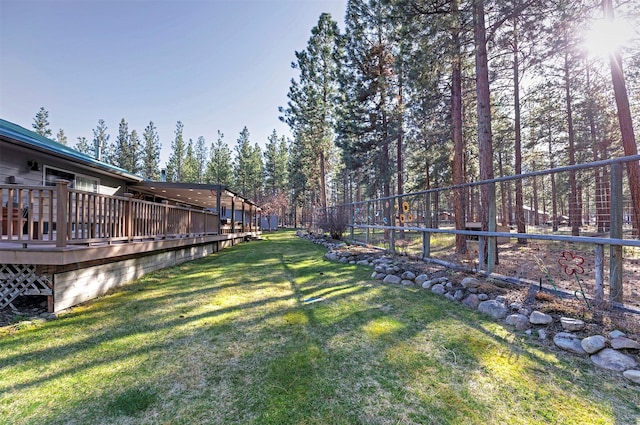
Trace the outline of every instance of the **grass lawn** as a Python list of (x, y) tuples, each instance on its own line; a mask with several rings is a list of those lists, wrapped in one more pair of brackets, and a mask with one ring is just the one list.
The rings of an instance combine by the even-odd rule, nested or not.
[(475, 312), (422, 290), (388, 286), (369, 279), (371, 268), (325, 262), (322, 248), (295, 237), (293, 231), (265, 235), (266, 241), (246, 243), (191, 263), (154, 273), (109, 295), (79, 307), (55, 321), (0, 329), (0, 424), (494, 424), (640, 424), (640, 389), (619, 375), (596, 369), (589, 360), (541, 348), (522, 334), (513, 332)]

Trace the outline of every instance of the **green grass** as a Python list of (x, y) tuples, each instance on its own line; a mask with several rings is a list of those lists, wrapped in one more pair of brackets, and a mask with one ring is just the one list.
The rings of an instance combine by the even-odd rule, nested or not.
[(421, 290), (387, 286), (370, 280), (370, 268), (326, 262), (322, 257), (324, 250), (287, 232), (266, 235), (267, 241), (242, 244), (204, 259), (154, 273), (118, 291), (77, 308), (57, 320), (18, 329), (14, 326), (0, 335), (0, 424), (501, 424), (638, 424), (640, 391), (618, 375), (595, 369), (588, 360), (545, 349), (479, 314)]

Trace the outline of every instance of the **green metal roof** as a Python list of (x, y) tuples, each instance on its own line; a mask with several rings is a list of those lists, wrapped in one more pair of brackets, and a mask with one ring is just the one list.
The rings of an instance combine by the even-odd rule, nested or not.
[(99, 161), (92, 157), (79, 152), (72, 148), (54, 141), (6, 120), (0, 119), (0, 136), (7, 138), (15, 142), (40, 151), (56, 155), (62, 157), (71, 161), (78, 162), (131, 181), (139, 182), (144, 180), (142, 177), (135, 175), (124, 169)]

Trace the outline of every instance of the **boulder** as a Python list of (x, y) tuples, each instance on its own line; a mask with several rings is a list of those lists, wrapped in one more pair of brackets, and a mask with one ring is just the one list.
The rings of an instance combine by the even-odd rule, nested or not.
[(476, 288), (480, 286), (481, 282), (477, 279), (473, 277), (465, 277), (461, 282), (462, 287), (467, 288)]
[(496, 300), (487, 300), (479, 303), (478, 308), (479, 311), (495, 319), (500, 319), (505, 318), (508, 312), (508, 309), (503, 303)]
[(606, 348), (590, 357), (593, 363), (602, 368), (617, 371), (623, 371), (637, 367), (638, 363), (635, 359), (614, 349)]
[(593, 335), (582, 340), (581, 343), (582, 348), (589, 354), (593, 354), (605, 348), (607, 342), (606, 338), (600, 335)]
[(433, 285), (433, 281), (429, 280), (425, 280), (421, 285), (422, 288), (425, 289), (430, 289)]
[(581, 320), (572, 318), (565, 317), (561, 317), (560, 320), (562, 326), (564, 330), (570, 332), (583, 330), (585, 327), (585, 322)]
[(637, 384), (640, 384), (640, 370), (627, 370), (623, 372), (623, 376), (628, 379)]
[(431, 289), (432, 292), (437, 294), (442, 295), (446, 292), (444, 285), (440, 284), (436, 284), (432, 286)]
[(429, 279), (428, 275), (425, 274), (421, 274), (417, 276), (414, 278), (416, 284), (421, 286), (424, 282), (429, 280)]
[(549, 324), (553, 322), (553, 318), (551, 316), (541, 312), (537, 311), (533, 311), (530, 316), (529, 319), (530, 323), (536, 325), (545, 325)]
[(473, 309), (477, 308), (480, 302), (479, 297), (475, 294), (469, 294), (462, 302), (462, 303)]
[(623, 336), (619, 337), (611, 339), (611, 347), (614, 349), (633, 349), (637, 350), (640, 349), (640, 344), (638, 342)]
[(576, 335), (571, 333), (565, 332), (559, 332), (554, 336), (553, 341), (555, 345), (564, 350), (571, 352), (575, 354), (584, 355), (588, 353), (582, 348), (581, 341)]
[(401, 278), (405, 280), (412, 280), (416, 279), (416, 275), (413, 272), (409, 271), (404, 271), (406, 272), (402, 273)]
[(462, 290), (458, 290), (454, 293), (453, 297), (455, 301), (461, 301), (464, 297), (464, 291)]
[(479, 294), (478, 295), (478, 299), (481, 301), (485, 301), (489, 299), (487, 298), (489, 298), (487, 294), (481, 293)]
[(626, 334), (623, 332), (619, 330), (614, 330), (610, 332), (609, 333), (609, 338), (613, 339), (619, 337), (626, 337)]
[(397, 276), (388, 274), (390, 275), (386, 275), (384, 279), (383, 278), (383, 283), (392, 284), (400, 284), (401, 282), (401, 278)]
[(414, 282), (411, 280), (406, 279), (402, 279), (401, 282), (402, 285), (405, 286), (414, 286)]
[(513, 326), (519, 330), (524, 330), (528, 328), (530, 324), (527, 316), (520, 314), (513, 314), (506, 317), (505, 322), (509, 325)]

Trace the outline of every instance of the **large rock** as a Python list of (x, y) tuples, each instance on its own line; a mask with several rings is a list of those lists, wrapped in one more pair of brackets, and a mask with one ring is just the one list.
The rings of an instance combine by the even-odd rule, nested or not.
[(614, 349), (606, 348), (595, 354), (590, 357), (593, 363), (600, 367), (611, 370), (618, 371), (623, 371), (637, 367), (638, 363), (635, 359)]
[(635, 383), (640, 384), (640, 370), (627, 370), (623, 372), (623, 376), (628, 379)]
[(613, 338), (611, 341), (611, 347), (614, 349), (636, 349), (636, 350), (640, 349), (640, 344), (633, 340), (626, 337), (620, 336), (622, 337)]
[(577, 336), (571, 333), (565, 332), (559, 332), (554, 336), (553, 341), (555, 345), (562, 349), (576, 354), (583, 355), (587, 354), (585, 350), (582, 348), (581, 341)]
[(545, 325), (549, 324), (553, 322), (553, 318), (551, 316), (541, 312), (537, 311), (533, 311), (530, 316), (529, 319), (530, 323), (536, 325)]
[(411, 287), (414, 286), (414, 282), (411, 280), (406, 279), (402, 279), (401, 282), (401, 283), (403, 286), (407, 286)]
[(330, 251), (326, 253), (325, 256), (326, 259), (332, 261), (337, 261), (338, 259), (338, 255), (334, 252)]
[(479, 295), (478, 293), (478, 299), (481, 301), (485, 301), (489, 299), (488, 295), (484, 293), (480, 293)]
[(466, 277), (461, 281), (461, 285), (465, 288), (476, 288), (480, 286), (481, 282), (477, 279), (473, 277)]
[(409, 271), (404, 271), (406, 272), (402, 273), (401, 278), (404, 280), (412, 280), (416, 279), (416, 276), (413, 272)]
[(582, 348), (589, 354), (593, 354), (605, 348), (606, 346), (607, 339), (600, 335), (595, 335), (582, 339), (581, 344)]
[(437, 294), (442, 295), (446, 292), (444, 285), (440, 284), (436, 284), (432, 286), (431, 289), (432, 292)]
[(479, 311), (490, 316), (494, 319), (502, 319), (506, 316), (508, 312), (508, 308), (502, 303), (498, 301), (494, 300), (488, 300), (486, 301), (482, 301), (478, 306)]
[(609, 333), (609, 338), (613, 339), (619, 337), (625, 337), (626, 335), (625, 333), (619, 330), (614, 330)]
[(428, 275), (424, 274), (421, 274), (417, 276), (414, 278), (416, 284), (421, 286), (424, 282), (428, 281), (429, 279)]
[(528, 328), (530, 324), (529, 325), (529, 321), (527, 317), (521, 314), (513, 314), (506, 317), (505, 322), (509, 325), (513, 326), (517, 329), (520, 330), (524, 330)]
[(471, 308), (476, 309), (478, 306), (480, 302), (479, 297), (475, 294), (470, 294), (461, 302)]
[(360, 260), (355, 263), (359, 265), (369, 266), (369, 261), (365, 259), (361, 260)]
[(401, 278), (397, 276), (389, 274), (383, 279), (383, 283), (392, 284), (400, 284), (401, 280)]
[(454, 300), (457, 301), (461, 301), (464, 297), (464, 291), (459, 289), (460, 290), (456, 290), (453, 296)]
[(425, 280), (421, 285), (423, 289), (429, 289), (433, 286), (434, 282), (431, 280)]
[(581, 320), (572, 318), (565, 317), (561, 317), (560, 321), (562, 326), (564, 330), (570, 332), (583, 330), (585, 326), (585, 322)]

